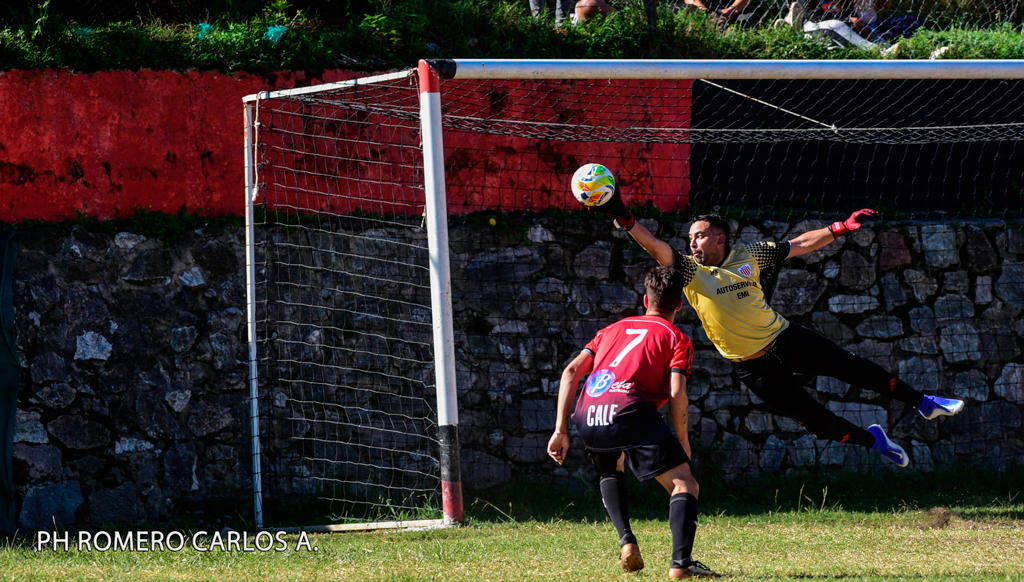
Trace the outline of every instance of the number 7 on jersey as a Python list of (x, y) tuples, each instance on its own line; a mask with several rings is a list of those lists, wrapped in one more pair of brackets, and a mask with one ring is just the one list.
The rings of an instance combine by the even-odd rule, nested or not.
[(623, 332), (628, 335), (636, 335), (638, 336), (627, 345), (607, 367), (616, 367), (631, 350), (641, 343), (642, 343), (648, 331), (647, 329), (627, 329)]

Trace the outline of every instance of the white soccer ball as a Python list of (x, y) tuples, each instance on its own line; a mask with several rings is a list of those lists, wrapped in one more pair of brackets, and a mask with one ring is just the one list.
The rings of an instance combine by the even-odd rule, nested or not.
[(603, 204), (611, 198), (615, 191), (615, 178), (609, 169), (600, 164), (588, 163), (578, 169), (572, 177), (571, 186), (574, 197), (585, 206), (598, 206)]

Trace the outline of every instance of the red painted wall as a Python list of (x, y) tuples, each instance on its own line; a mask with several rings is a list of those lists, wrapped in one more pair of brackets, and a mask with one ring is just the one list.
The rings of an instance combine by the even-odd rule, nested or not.
[[(545, 210), (552, 207), (571, 210), (580, 208), (569, 192), (570, 177), (579, 166), (593, 161), (611, 168), (626, 202), (640, 204), (648, 202), (665, 211), (680, 210), (688, 203), (690, 144), (665, 141), (663, 135), (691, 128), (691, 81), (606, 80), (594, 81), (514, 81), (469, 82), (441, 82), (443, 114), (474, 118), (500, 114), (504, 124), (493, 129), (499, 133), (485, 135), (455, 130), (446, 131), (446, 172), (449, 209), (454, 213), (496, 208), (505, 209)], [(641, 135), (636, 127), (655, 128), (659, 131)], [(501, 130), (537, 137), (508, 137)]]
[(77, 211), (103, 219), (132, 213), (137, 207), (176, 213), (183, 205), (211, 216), (244, 214), (242, 156), (243, 120), (242, 97), (258, 91), (341, 80), (354, 77), (353, 72), (329, 71), (321, 78), (306, 77), (301, 73), (284, 73), (267, 76), (210, 72), (120, 71), (79, 74), (66, 71), (47, 70), (41, 71), (8, 71), (0, 74), (0, 221), (10, 222), (23, 219), (55, 220), (75, 216)]
[[(183, 206), (208, 216), (243, 215), (243, 96), (261, 91), (350, 79), (361, 74), (330, 70), (318, 78), (290, 72), (264, 76), (210, 72), (120, 71), (80, 74), (64, 70), (0, 72), (0, 223), (26, 219), (57, 220), (83, 213), (100, 219), (129, 215), (138, 208), (175, 213)], [(446, 140), (449, 207), (454, 214), (483, 210), (543, 210), (552, 207), (575, 208), (567, 191), (568, 179), (577, 165), (595, 160), (612, 166), (631, 202), (652, 201), (665, 211), (685, 207), (689, 192), (689, 144), (587, 143), (580, 141), (534, 141), (504, 136), (467, 137), (454, 130)], [(659, 103), (673, 104), (654, 113), (653, 126), (689, 127), (689, 82), (658, 90)], [(650, 89), (627, 83), (601, 89), (609, 112), (632, 111), (651, 120)], [(562, 118), (571, 119), (572, 107), (582, 97), (573, 90), (534, 110), (556, 109)], [(400, 199), (420, 195), (407, 188), (397, 194), (399, 203), (384, 210), (421, 213), (421, 202)], [(478, 107), (493, 107), (494, 89), (485, 85), (475, 90)], [(503, 93), (530, 95), (525, 89), (504, 89)]]

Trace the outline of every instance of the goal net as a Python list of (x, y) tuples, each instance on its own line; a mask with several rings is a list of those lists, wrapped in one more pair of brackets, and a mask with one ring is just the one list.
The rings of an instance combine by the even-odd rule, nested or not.
[(253, 311), (254, 409), (262, 497), (267, 500), (267, 522), (372, 528), (390, 525), (433, 525), (442, 521), (444, 427), (438, 424), (428, 238), (425, 227), (424, 176), (416, 96), (404, 74), (389, 83), (350, 84), (334, 94), (281, 95), (253, 100), (249, 110), (252, 169), (250, 225), (252, 229), (251, 303)]
[[(883, 213), (877, 222), (815, 253), (779, 264), (761, 277), (770, 304), (784, 316), (879, 364), (926, 393), (966, 400), (965, 413), (931, 422), (886, 395), (826, 378), (795, 377), (828, 409), (862, 427), (878, 423), (909, 452), (912, 470), (931, 471), (979, 465), (1001, 471), (1023, 462), (1024, 359), (1022, 355), (1024, 163), (1023, 69), (1012, 64), (861, 62), (804, 63), (602, 62), (583, 63), (463, 61), (436, 63), (442, 75), (433, 92), (414, 74), (400, 73), (346, 86), (331, 85), (253, 100), (254, 346), (262, 494), (269, 504), (316, 499), (331, 521), (375, 521), (441, 514), (445, 470), (435, 394), (436, 342), (433, 338), (426, 191), (439, 184), (448, 214), (442, 255), (451, 259), (452, 343), (458, 402), (458, 477), (475, 490), (521, 481), (569, 485), (594, 476), (577, 439), (564, 468), (546, 457), (561, 369), (605, 324), (642, 311), (643, 275), (654, 261), (601, 215), (584, 212), (568, 193), (567, 179), (583, 163), (598, 162), (611, 168), (626, 202), (657, 236), (685, 253), (688, 223), (696, 213), (718, 212), (733, 221), (733, 243), (788, 239), (869, 206)], [(889, 471), (892, 465), (863, 448), (820, 440), (758, 400), (711, 346), (694, 311), (687, 306), (676, 323), (697, 346), (689, 392), (696, 467), (737, 480), (820, 466), (828, 470)], [(425, 94), (439, 102), (439, 130), (424, 122)]]

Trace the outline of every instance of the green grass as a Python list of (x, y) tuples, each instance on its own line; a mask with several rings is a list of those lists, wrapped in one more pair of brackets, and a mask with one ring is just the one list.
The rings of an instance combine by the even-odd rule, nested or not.
[[(318, 551), (295, 551), (296, 536), (288, 537), (288, 552), (251, 553), (231, 552), (84, 553), (56, 551), (13, 545), (0, 550), (0, 576), (9, 580), (98, 579), (267, 580), (444, 580), (461, 581), (663, 579), (670, 555), (671, 538), (665, 519), (636, 519), (633, 524), (649, 567), (643, 572), (629, 577), (617, 569), (616, 531), (607, 521), (551, 519), (497, 522), (473, 520), (463, 528), (412, 532), (388, 532), (311, 535), (310, 540)], [(696, 557), (734, 580), (832, 578), (859, 580), (920, 579), (935, 580), (1018, 580), (1024, 577), (1024, 523), (1018, 520), (968, 518), (961, 508), (954, 508), (950, 520), (936, 520), (934, 512), (915, 510), (869, 513), (840, 510), (793, 511), (744, 516), (702, 515), (695, 551)]]
[[(663, 7), (652, 35), (640, 2), (622, 2), (618, 13), (557, 31), (550, 20), (534, 20), (526, 0), (408, 0), (401, 2), (376, 0), (343, 5), (349, 8), (333, 12), (330, 22), (289, 7), (287, 2), (254, 17), (224, 13), (209, 23), (115, 22), (90, 25), (63, 19), (57, 12), (39, 9), (11, 20), (9, 27), (0, 29), (0, 69), (69, 68), (84, 71), (115, 69), (212, 69), (225, 71), (318, 70), (329, 68), (372, 70), (409, 66), (421, 58), (582, 58), (813, 59), (882, 58), (877, 50), (829, 50), (824, 44), (803, 38), (785, 27), (732, 28), (720, 35), (702, 15), (686, 11), (674, 14)], [(1017, 24), (995, 24), (979, 27), (968, 18), (966, 26), (948, 22), (902, 42), (898, 58), (925, 58), (941, 46), (951, 47), (945, 58), (1024, 59), (1024, 39)], [(267, 35), (272, 26), (287, 26), (287, 31), (277, 41)], [(766, 24), (780, 15), (767, 15)]]
[[(297, 536), (288, 536), (286, 552), (160, 552), (140, 553), (36, 551), (28, 535), (0, 544), (0, 580), (100, 579), (209, 580), (444, 580), (448, 581), (645, 580), (664, 579), (672, 542), (667, 523), (667, 498), (661, 489), (630, 483), (633, 524), (644, 552), (647, 570), (635, 575), (624, 575), (617, 567), (616, 533), (606, 518), (595, 490), (585, 486), (574, 494), (560, 488), (521, 485), (483, 498), (467, 497), (467, 524), (460, 528), (417, 531), (309, 535), (310, 542), (318, 551), (296, 550)], [(707, 479), (702, 484), (702, 505), (694, 556), (736, 581), (838, 578), (861, 581), (890, 580), (1024, 580), (1024, 494), (1019, 473), (986, 477), (965, 473), (879, 480), (856, 477), (822, 479), (809, 475), (742, 487), (726, 487)]]

